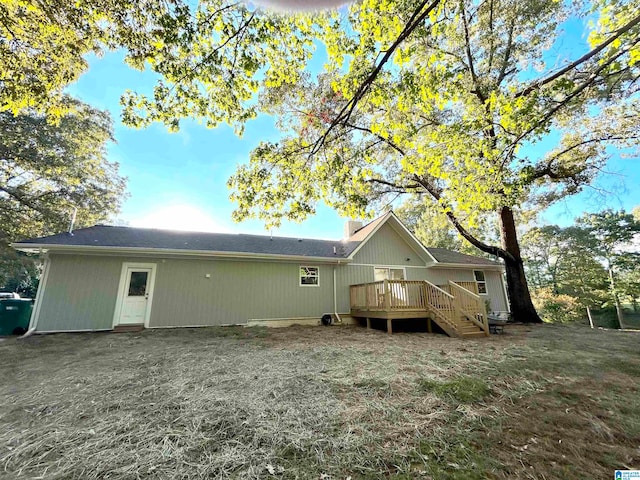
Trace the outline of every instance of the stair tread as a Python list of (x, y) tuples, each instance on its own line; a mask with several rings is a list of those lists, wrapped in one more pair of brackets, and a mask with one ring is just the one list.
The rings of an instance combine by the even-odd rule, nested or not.
[(485, 336), (485, 333), (482, 331), (478, 332), (473, 332), (463, 333), (462, 336), (467, 337), (476, 337)]

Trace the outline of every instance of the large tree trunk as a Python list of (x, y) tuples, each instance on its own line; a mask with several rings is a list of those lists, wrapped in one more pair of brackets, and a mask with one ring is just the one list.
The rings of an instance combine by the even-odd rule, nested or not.
[(525, 275), (523, 262), (518, 241), (516, 228), (512, 210), (508, 207), (503, 207), (499, 212), (499, 220), (502, 244), (502, 248), (510, 254), (514, 258), (504, 257), (507, 285), (507, 291), (513, 320), (525, 323), (540, 323), (542, 322), (533, 305)]

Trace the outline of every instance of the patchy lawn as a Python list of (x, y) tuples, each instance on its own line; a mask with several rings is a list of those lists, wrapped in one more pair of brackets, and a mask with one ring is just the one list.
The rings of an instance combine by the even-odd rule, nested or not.
[(505, 335), (476, 340), (461, 340), (422, 333), (387, 334), (356, 327), (293, 328), (276, 330), (229, 328), (158, 330), (134, 334), (91, 334), (35, 336), (26, 340), (8, 339), (0, 342), (0, 474), (14, 478), (245, 478), (343, 478), (527, 479), (612, 478), (615, 468), (640, 468), (640, 334), (548, 325), (535, 327), (510, 327)]

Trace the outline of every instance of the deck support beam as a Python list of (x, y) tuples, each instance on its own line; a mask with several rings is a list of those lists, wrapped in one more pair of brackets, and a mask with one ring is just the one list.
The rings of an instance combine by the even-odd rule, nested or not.
[(392, 328), (392, 320), (393, 319), (389, 318), (387, 320), (387, 333), (391, 335), (393, 333)]
[(428, 333), (432, 333), (432, 323), (431, 318), (427, 317), (427, 329)]
[(371, 318), (367, 317), (366, 320), (366, 327), (367, 329), (371, 329)]

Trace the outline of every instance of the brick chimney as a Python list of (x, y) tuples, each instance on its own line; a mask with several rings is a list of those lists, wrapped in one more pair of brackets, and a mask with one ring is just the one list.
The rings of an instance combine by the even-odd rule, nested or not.
[(356, 230), (360, 229), (363, 225), (361, 221), (348, 220), (345, 224), (344, 229), (344, 235), (346, 239), (350, 238), (354, 234)]

